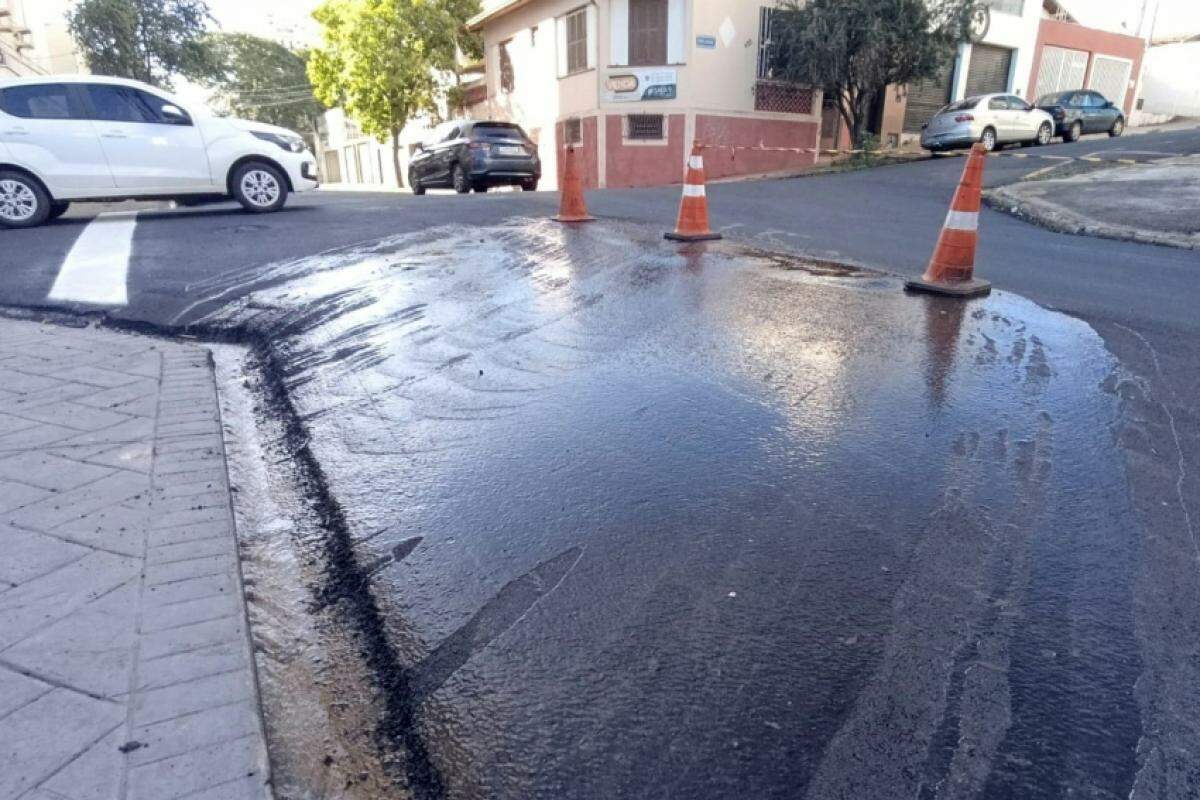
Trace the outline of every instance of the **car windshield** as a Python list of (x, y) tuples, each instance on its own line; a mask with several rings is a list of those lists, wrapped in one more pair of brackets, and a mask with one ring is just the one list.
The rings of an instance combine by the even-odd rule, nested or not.
[(965, 111), (972, 109), (979, 103), (981, 97), (970, 97), (955, 103), (951, 104), (945, 107), (941, 113)]
[(1071, 93), (1069, 92), (1060, 92), (1058, 93), (1046, 94), (1037, 99), (1036, 105), (1040, 106), (1045, 105), (1053, 105), (1063, 103)]
[(472, 131), (472, 138), (479, 139), (506, 139), (513, 138), (528, 139), (520, 126), (512, 123), (484, 122), (474, 124)]

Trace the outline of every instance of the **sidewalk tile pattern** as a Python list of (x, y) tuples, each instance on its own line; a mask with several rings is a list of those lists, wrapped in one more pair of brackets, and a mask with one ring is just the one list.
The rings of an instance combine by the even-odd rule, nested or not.
[(214, 376), (208, 353), (201, 348), (106, 332), (0, 319), (0, 766), (0, 800), (167, 800), (171, 798), (269, 799), (268, 763), (243, 601)]

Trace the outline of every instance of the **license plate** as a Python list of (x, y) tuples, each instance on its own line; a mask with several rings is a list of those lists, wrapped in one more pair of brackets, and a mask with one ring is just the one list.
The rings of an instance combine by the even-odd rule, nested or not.
[(502, 145), (498, 147), (499, 155), (514, 156), (524, 156), (526, 153), (523, 147), (511, 145)]

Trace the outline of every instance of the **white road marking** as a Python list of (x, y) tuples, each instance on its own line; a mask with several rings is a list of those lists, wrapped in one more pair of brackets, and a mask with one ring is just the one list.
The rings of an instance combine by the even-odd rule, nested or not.
[(98, 305), (121, 306), (127, 305), (127, 275), (134, 231), (136, 227), (137, 212), (102, 213), (85, 228), (62, 263), (56, 280), (48, 296), (50, 300), (79, 302)]

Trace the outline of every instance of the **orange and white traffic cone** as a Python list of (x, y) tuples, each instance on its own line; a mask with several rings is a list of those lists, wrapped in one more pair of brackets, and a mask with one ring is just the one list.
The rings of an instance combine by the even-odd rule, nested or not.
[(567, 146), (562, 182), (560, 190), (560, 213), (552, 219), (564, 223), (593, 222), (595, 218), (589, 215), (584, 199), (582, 181), (576, 162), (575, 147)]
[(981, 194), (986, 152), (981, 144), (976, 143), (972, 148), (957, 190), (931, 260), (922, 278), (905, 282), (905, 289), (955, 296), (968, 297), (989, 294), (991, 283), (972, 277), (978, 240), (978, 223), (981, 204)]
[(688, 162), (676, 230), (665, 234), (665, 238), (676, 241), (690, 242), (722, 239), (721, 234), (711, 231), (709, 226), (703, 158), (699, 142), (695, 142)]

